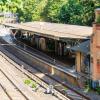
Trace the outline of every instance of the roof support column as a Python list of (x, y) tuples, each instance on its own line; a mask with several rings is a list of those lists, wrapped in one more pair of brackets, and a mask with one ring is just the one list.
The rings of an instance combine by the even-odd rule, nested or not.
[(16, 29), (11, 29), (11, 33), (14, 37), (15, 38), (16, 33), (17, 35), (18, 30)]
[(58, 45), (57, 47), (58, 41), (57, 40), (53, 40), (55, 41), (55, 54), (56, 56), (58, 49)]
[(77, 72), (81, 72), (81, 65), (82, 57), (82, 53), (80, 52), (76, 52), (76, 70)]
[(54, 67), (51, 67), (51, 75), (54, 75), (55, 73)]

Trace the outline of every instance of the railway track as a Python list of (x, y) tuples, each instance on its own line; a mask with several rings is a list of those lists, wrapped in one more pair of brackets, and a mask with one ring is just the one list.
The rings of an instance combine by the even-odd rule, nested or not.
[[(32, 73), (30, 73), (29, 69), (28, 71), (24, 71), (24, 74), (32, 80), (37, 82), (38, 84), (44, 88), (47, 88), (48, 87), (48, 83), (40, 78), (36, 75), (31, 72)], [(70, 100), (72, 99), (71, 98), (67, 96), (67, 97), (60, 93), (59, 91), (55, 90), (55, 94), (57, 95), (54, 95), (63, 100)], [(21, 68), (15, 65), (10, 61), (9, 60), (9, 59), (6, 55), (6, 57), (3, 55), (2, 55), (5, 59), (18, 69), (19, 71), (23, 72)], [(20, 65), (20, 64), (19, 63), (19, 65)], [(70, 99), (69, 99), (69, 98), (70, 98)]]
[[(6, 74), (1, 68), (0, 71), (7, 79), (17, 91), (21, 94), (24, 99), (25, 100), (29, 100), (27, 96), (26, 98), (26, 96), (17, 86)], [(1, 83), (0, 85), (9, 98), (10, 100), (14, 100), (13, 99), (10, 95), (10, 93), (6, 91), (6, 90)]]
[[(61, 65), (62, 64), (64, 66), (62, 67), (67, 67), (67, 66), (60, 62), (61, 61), (56, 60), (51, 57), (47, 55), (46, 54), (41, 52), (41, 51), (35, 49), (22, 42), (18, 40), (13, 39), (15, 40), (13, 41), (15, 42), (17, 47), (20, 48), (24, 48), (24, 50), (33, 55), (47, 62), (60, 67)], [(58, 63), (56, 64), (55, 62), (56, 62)], [(54, 59), (55, 61), (54, 63)]]
[[(43, 80), (36, 75), (32, 73), (29, 71), (24, 70), (24, 72), (22, 68), (21, 70), (21, 67), (17, 65), (10, 60), (9, 59), (7, 56), (3, 55), (2, 55), (6, 60), (7, 61), (11, 64), (18, 70), (28, 77), (30, 79), (37, 82), (40, 86), (46, 89), (48, 87), (48, 83)], [(54, 92), (58, 94), (54, 96), (57, 96), (60, 100), (62, 97), (62, 100), (69, 100), (71, 99), (67, 98), (66, 97), (58, 93), (58, 91), (56, 91)], [(60, 99), (59, 97), (60, 95), (61, 97)], [(57, 95), (59, 94), (59, 96)]]
[[(55, 87), (56, 92), (61, 94), (61, 95), (65, 97), (65, 96), (70, 99), (73, 100), (75, 99), (76, 100), (90, 100), (90, 98), (86, 97), (87, 96), (80, 94), (82, 93), (79, 93), (70, 87), (66, 85), (63, 83), (62, 83), (59, 81), (55, 79), (47, 74), (44, 75), (46, 76), (57, 82), (57, 83), (61, 85), (57, 87)], [(75, 94), (75, 95), (68, 95), (66, 92), (67, 91), (60, 91), (64, 88), (66, 87), (70, 90), (73, 91), (71, 92)], [(28, 73), (32, 75), (34, 74), (35, 78), (36, 76), (40, 81), (41, 79), (37, 76), (31, 71), (32, 70), (28, 70), (27, 74)], [(28, 76), (25, 72), (26, 75), (32, 79), (33, 79), (29, 74)], [(6, 43), (3, 39), (1, 42), (2, 43)], [(45, 73), (43, 73), (38, 69), (34, 69), (37, 70), (43, 74)], [(47, 84), (49, 83), (43, 80), (42, 81)], [(15, 47), (13, 46), (13, 48), (17, 48)], [(75, 96), (76, 95), (77, 99), (75, 97)], [(30, 66), (30, 67), (34, 68), (31, 66)], [(21, 71), (20, 68), (19, 70)], [(18, 47), (18, 49), (19, 49), (19, 48)], [(16, 67), (16, 66), (15, 65), (15, 67)], [(18, 68), (18, 67), (17, 66), (17, 68)], [(62, 88), (62, 89), (61, 90), (61, 88)]]
[(6, 95), (9, 99), (10, 100), (14, 100), (12, 98), (6, 90), (4, 86), (0, 83), (0, 86)]
[[(15, 79), (19, 85), (22, 91), (27, 91), (28, 89), (26, 85), (21, 83), (23, 83), (22, 79), (23, 81), (23, 79), (26, 80), (27, 78), (32, 80), (35, 81), (35, 79), (39, 81), (37, 82), (36, 80), (37, 84), (37, 87), (38, 85), (39, 87), (36, 91), (38, 92), (33, 92), (30, 87), (31, 92), (30, 92), (29, 90), (27, 95), (26, 95), (29, 99), (30, 100), (40, 100), (40, 97), (41, 97), (41, 100), (48, 100), (46, 98), (50, 97), (50, 100), (54, 100), (52, 99), (57, 100), (58, 100), (60, 99), (56, 97), (51, 95), (46, 95), (44, 92), (45, 89), (43, 88), (46, 88), (47, 84), (42, 82), (41, 79), (39, 80), (39, 78), (34, 76), (34, 75), (29, 74), (26, 70), (24, 72), (20, 67), (20, 66), (7, 57), (7, 56), (0, 52), (0, 58), (2, 56), (4, 63), (6, 62), (7, 66), (4, 64), (5, 65), (1, 64), (3, 65), (2, 68), (5, 72), (7, 75), (8, 77), (9, 75), (7, 74), (12, 73), (11, 77), (9, 77), (13, 80), (14, 77)], [(31, 93), (32, 94), (32, 97), (34, 98), (31, 99), (29, 94)], [(20, 98), (18, 99), (16, 100), (24, 100)], [(18, 78), (19, 77), (22, 77), (21, 80)], [(6, 70), (9, 65), (8, 71)], [(34, 93), (37, 95), (39, 96), (35, 96)], [(38, 84), (39, 82), (41, 86), (40, 86)], [(39, 91), (41, 91), (40, 93), (39, 95)], [(43, 96), (44, 94), (44, 97), (42, 97), (40, 96)], [(64, 99), (62, 100), (66, 100), (68, 99)], [(43, 85), (42, 87), (41, 82)], [(23, 88), (26, 87), (25, 89)], [(15, 76), (19, 76), (17, 77)]]

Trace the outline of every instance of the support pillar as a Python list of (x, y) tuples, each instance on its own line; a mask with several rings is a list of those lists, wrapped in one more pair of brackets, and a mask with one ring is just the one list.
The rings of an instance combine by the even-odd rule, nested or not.
[(14, 37), (15, 38), (16, 33), (17, 35), (18, 30), (14, 29), (14, 31), (12, 28), (11, 33)]
[(55, 74), (54, 67), (51, 67), (51, 75), (54, 75)]
[(56, 55), (58, 51), (57, 40), (55, 40), (55, 55)]
[(29, 32), (25, 32), (27, 33), (27, 37), (29, 40)]
[(81, 72), (81, 62), (82, 56), (81, 52), (76, 52), (76, 70), (77, 72)]

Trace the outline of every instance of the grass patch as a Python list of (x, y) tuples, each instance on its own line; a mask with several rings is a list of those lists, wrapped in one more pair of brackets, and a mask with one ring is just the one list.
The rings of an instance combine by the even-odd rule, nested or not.
[(35, 88), (37, 87), (37, 84), (35, 82), (31, 84), (33, 85), (30, 87)]
[(25, 82), (24, 83), (27, 85), (31, 84), (32, 80), (28, 79), (27, 79), (23, 81)]
[(24, 79), (24, 84), (31, 86), (30, 87), (35, 89), (36, 87), (37, 89), (37, 83), (33, 81), (30, 79), (26, 79), (25, 81)]
[(64, 90), (65, 91), (67, 91), (69, 89), (65, 87)]

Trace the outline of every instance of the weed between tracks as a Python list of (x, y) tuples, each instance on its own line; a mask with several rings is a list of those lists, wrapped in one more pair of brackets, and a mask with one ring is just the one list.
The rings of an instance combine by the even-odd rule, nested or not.
[(30, 79), (26, 79), (25, 81), (24, 79), (24, 84), (28, 85), (29, 86), (33, 89), (37, 89), (38, 85), (38, 84)]

